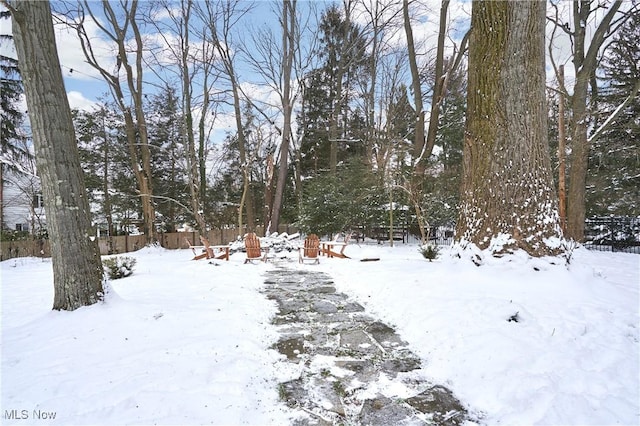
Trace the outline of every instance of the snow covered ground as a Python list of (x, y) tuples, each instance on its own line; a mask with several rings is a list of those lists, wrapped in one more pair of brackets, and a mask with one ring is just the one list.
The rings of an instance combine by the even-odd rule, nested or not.
[[(191, 261), (191, 251), (147, 248), (129, 255), (138, 259), (133, 276), (111, 282), (113, 290), (104, 303), (70, 312), (51, 312), (53, 297), (51, 262), (47, 259), (23, 258), (1, 262), (2, 395), (0, 412), (3, 424), (121, 424), (196, 424), (289, 424), (289, 413), (278, 397), (278, 382), (291, 379), (291, 368), (286, 368), (279, 353), (269, 348), (278, 338), (270, 320), (277, 308), (260, 293), (264, 272), (276, 263), (245, 265), (243, 253), (233, 254), (229, 262)], [(320, 265), (298, 265), (296, 252), (278, 261), (292, 268), (314, 268), (333, 275), (338, 290), (353, 296), (372, 314), (393, 325), (423, 360), (425, 371), (434, 382), (447, 385), (472, 410), (482, 412), (486, 424), (640, 424), (640, 255), (575, 251), (570, 267), (549, 265), (516, 257), (492, 261), (481, 267), (450, 257), (446, 249), (434, 263), (421, 258), (416, 245), (383, 246), (350, 244), (345, 251), (352, 259), (322, 259)], [(358, 262), (364, 257), (379, 257), (380, 261)]]

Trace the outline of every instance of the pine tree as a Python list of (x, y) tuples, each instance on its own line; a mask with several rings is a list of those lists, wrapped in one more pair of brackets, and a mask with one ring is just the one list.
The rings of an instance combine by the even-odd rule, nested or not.
[(184, 122), (179, 109), (179, 99), (174, 88), (166, 85), (161, 92), (151, 97), (148, 107), (148, 114), (149, 142), (151, 146), (153, 188), (155, 188), (154, 202), (157, 218), (162, 224), (162, 231), (167, 232), (175, 232), (178, 225), (193, 220), (193, 215), (183, 207), (190, 205), (186, 171), (187, 167), (185, 160), (185, 143), (182, 128)]
[(84, 179), (90, 201), (94, 207), (93, 220), (99, 226), (103, 226), (106, 222), (106, 229), (102, 228), (109, 237), (109, 251), (113, 250), (112, 237), (118, 233), (118, 225), (128, 221), (134, 211), (136, 217), (141, 217), (141, 207), (139, 198), (135, 192), (135, 179), (131, 170), (124, 132), (116, 106), (106, 103), (91, 111), (73, 111), (74, 122), (81, 164), (84, 172)]
[[(25, 115), (18, 107), (20, 99), (24, 91), (21, 79), (17, 60), (0, 54), (0, 222), (4, 219), (3, 210), (4, 201), (3, 194), (5, 182), (5, 171), (10, 171), (14, 173), (19, 173), (24, 169), (20, 165), (33, 158), (23, 141), (23, 135), (19, 131), (25, 119)], [(9, 44), (13, 42), (13, 37), (9, 34), (0, 34), (0, 43)], [(0, 20), (10, 19), (11, 14), (7, 11), (0, 11)], [(0, 225), (0, 229), (4, 227), (3, 221)]]
[[(19, 130), (25, 119), (25, 114), (19, 110), (18, 105), (20, 99), (24, 92), (17, 60), (8, 56), (0, 55), (0, 136), (1, 144), (0, 149), (2, 164), (15, 168), (16, 161), (10, 161), (10, 159), (19, 160), (21, 157), (29, 154), (24, 147), (14, 142), (21, 138)], [(0, 34), (0, 44), (13, 44), (13, 36), (9, 34)], [(7, 10), (0, 12), (0, 20), (5, 20), (10, 19), (10, 14)]]
[(368, 68), (370, 62), (366, 52), (366, 38), (359, 26), (352, 22), (336, 5), (332, 5), (323, 13), (319, 27), (320, 35), (320, 45), (319, 49), (322, 66), (308, 73), (305, 83), (303, 98), (304, 109), (299, 119), (299, 126), (304, 127), (304, 137), (301, 142), (302, 168), (303, 174), (315, 173), (327, 169), (334, 169), (338, 161), (345, 161), (353, 147), (337, 141), (350, 140), (361, 135), (363, 131), (355, 131), (364, 120), (362, 112), (358, 113), (352, 101), (353, 94), (357, 87), (366, 87), (361, 81), (371, 78)]

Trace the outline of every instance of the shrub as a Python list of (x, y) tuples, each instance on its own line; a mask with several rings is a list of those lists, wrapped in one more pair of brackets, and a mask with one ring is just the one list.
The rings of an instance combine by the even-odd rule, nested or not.
[(439, 247), (435, 244), (427, 243), (427, 244), (420, 246), (418, 250), (422, 254), (424, 258), (429, 260), (430, 261), (437, 258), (439, 254)]
[(117, 256), (109, 258), (103, 260), (103, 266), (110, 279), (118, 279), (126, 277), (132, 275), (134, 267), (137, 261), (136, 259), (128, 256)]

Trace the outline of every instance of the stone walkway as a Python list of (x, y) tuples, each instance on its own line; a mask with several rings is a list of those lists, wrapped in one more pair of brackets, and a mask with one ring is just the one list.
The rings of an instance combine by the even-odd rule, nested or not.
[(279, 393), (288, 406), (301, 413), (293, 425), (456, 425), (477, 423), (449, 389), (441, 385), (430, 383), (420, 374), (421, 362), (396, 332), (389, 326), (367, 315), (363, 306), (349, 299), (347, 295), (337, 292), (330, 275), (309, 269), (295, 269), (279, 266), (266, 274), (264, 294), (278, 303), (279, 311), (272, 322), (279, 327), (281, 338), (274, 347), (287, 357), (288, 362), (297, 364), (301, 371), (300, 378), (280, 384)]

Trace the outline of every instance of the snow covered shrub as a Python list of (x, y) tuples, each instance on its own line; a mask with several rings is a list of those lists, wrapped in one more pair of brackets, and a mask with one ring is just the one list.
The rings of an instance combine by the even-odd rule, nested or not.
[(126, 277), (132, 275), (134, 267), (137, 261), (136, 259), (128, 256), (117, 256), (109, 258), (103, 260), (103, 266), (110, 279), (117, 279)]
[(419, 247), (419, 251), (423, 256), (424, 258), (429, 260), (430, 261), (437, 258), (439, 253), (439, 248), (436, 244), (428, 243)]

